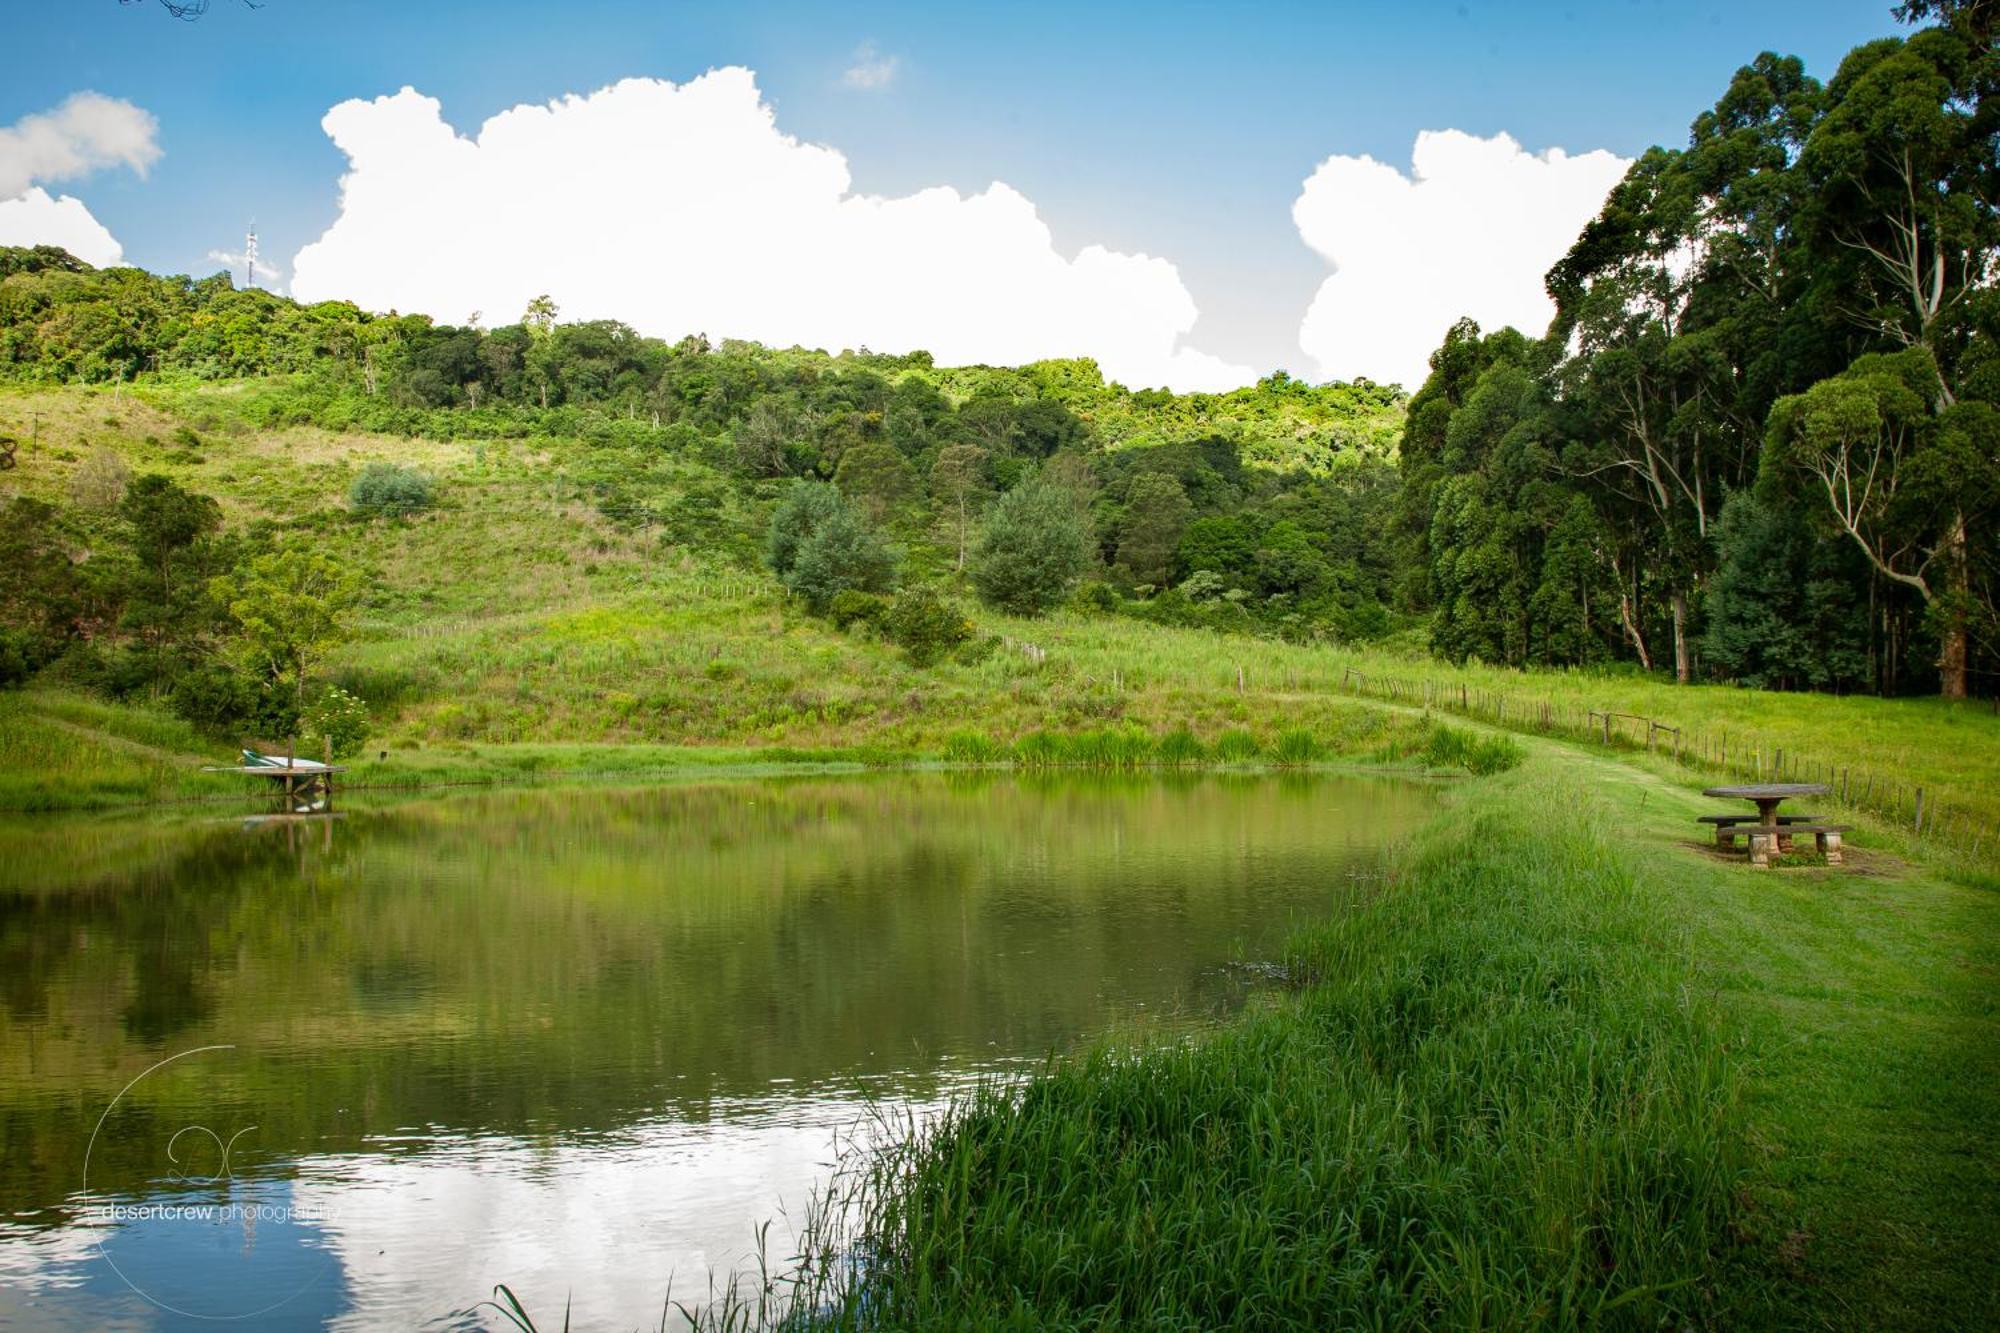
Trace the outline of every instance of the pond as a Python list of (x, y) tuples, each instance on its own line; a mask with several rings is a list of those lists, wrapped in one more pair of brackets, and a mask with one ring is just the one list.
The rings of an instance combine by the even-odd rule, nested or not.
[(837, 1146), (882, 1114), (927, 1114), (974, 1079), (1009, 1076), (1106, 1033), (1180, 1029), (1227, 1013), (1261, 983), (1290, 929), (1370, 890), (1385, 846), (1423, 819), (1433, 799), (1423, 784), (1373, 776), (1023, 777), (981, 774), (899, 774), (618, 788), (508, 790), (353, 808), (330, 820), (260, 820), (198, 807), (124, 817), (0, 822), (0, 1328), (121, 1327), (484, 1327), (478, 1303), (505, 1281), (553, 1328), (569, 1300), (578, 1327), (657, 1327), (666, 1296), (693, 1303), (757, 1253), (759, 1224), (779, 1261)]

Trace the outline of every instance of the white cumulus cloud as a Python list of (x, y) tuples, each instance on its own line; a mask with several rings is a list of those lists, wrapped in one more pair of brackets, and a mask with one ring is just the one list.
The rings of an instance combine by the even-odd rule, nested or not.
[(122, 246), (79, 200), (67, 195), (53, 197), (39, 187), (31, 187), (18, 197), (0, 201), (0, 246), (21, 246), (50, 245), (60, 247), (97, 268), (119, 264), (123, 257)]
[(32, 183), (72, 179), (106, 167), (124, 165), (143, 175), (161, 153), (155, 140), (158, 125), (150, 114), (129, 102), (88, 91), (75, 93), (54, 109), (25, 116), (12, 126), (0, 128), (0, 199), (22, 195)]
[(944, 363), (1012, 363), (1052, 356), (1093, 355), (1108, 376), (1134, 386), (1219, 389), (1251, 382), (1253, 372), (1180, 346), (1199, 312), (1170, 261), (1090, 246), (1065, 259), (1031, 201), (1000, 181), (969, 197), (944, 186), (894, 198), (853, 193), (845, 156), (782, 133), (747, 68), (717, 69), (683, 84), (634, 78), (590, 94), (505, 110), (465, 138), (444, 122), (440, 103), (415, 91), (334, 106), (322, 126), (349, 159), (337, 221), (293, 260), (293, 294), (304, 301), (339, 297), (453, 320), (474, 308), (508, 319), (538, 293), (551, 293), (569, 319), (619, 318), (662, 337), (695, 332), (825, 348), (929, 349)]
[(852, 63), (843, 71), (842, 82), (846, 88), (867, 91), (884, 89), (892, 83), (898, 71), (900, 62), (898, 56), (881, 54), (871, 40), (862, 44), (855, 52)]
[(1305, 181), (1292, 213), (1303, 240), (1334, 265), (1300, 325), (1300, 345), (1326, 376), (1397, 382), (1414, 391), (1427, 373), (1427, 360), (1453, 321), (1468, 315), (1488, 329), (1510, 324), (1532, 336), (1544, 332), (1555, 310), (1542, 285), (1545, 271), (1566, 252), (1630, 163), (1603, 149), (1571, 156), (1559, 148), (1531, 154), (1504, 132), (1489, 139), (1446, 129), (1419, 133), (1414, 144), (1411, 175), (1366, 156), (1331, 156)]
[(122, 260), (122, 247), (79, 200), (69, 195), (51, 196), (37, 182), (70, 180), (107, 167), (126, 166), (143, 176), (161, 153), (156, 141), (157, 123), (149, 113), (128, 102), (87, 91), (75, 93), (52, 110), (26, 115), (12, 126), (0, 127), (0, 245), (59, 245), (94, 266), (114, 265)]

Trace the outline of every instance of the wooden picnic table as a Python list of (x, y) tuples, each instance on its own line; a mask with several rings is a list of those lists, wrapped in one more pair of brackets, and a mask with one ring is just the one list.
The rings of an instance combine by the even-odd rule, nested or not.
[(1778, 808), (1788, 799), (1829, 794), (1830, 786), (1818, 783), (1778, 783), (1711, 787), (1702, 792), (1706, 796), (1727, 799), (1742, 799), (1754, 803), (1758, 812), (1753, 826), (1747, 817), (1703, 816), (1700, 822), (1717, 824), (1717, 846), (1726, 847), (1740, 837), (1747, 837), (1751, 864), (1769, 867), (1773, 853), (1790, 853), (1794, 837), (1810, 835), (1829, 864), (1842, 864), (1841, 837), (1848, 826), (1819, 823), (1816, 816), (1792, 817), (1778, 815)]
[(1741, 799), (1751, 801), (1756, 805), (1760, 824), (1774, 827), (1778, 822), (1778, 807), (1786, 800), (1800, 797), (1826, 795), (1830, 792), (1830, 786), (1820, 783), (1775, 783), (1711, 787), (1703, 791), (1704, 796), (1726, 799)]

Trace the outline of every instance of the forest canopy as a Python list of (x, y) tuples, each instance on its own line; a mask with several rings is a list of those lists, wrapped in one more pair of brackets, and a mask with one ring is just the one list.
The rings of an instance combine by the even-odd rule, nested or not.
[[(710, 469), (755, 512), (819, 532), (804, 567), (772, 567), (812, 605), (934, 580), (1016, 611), (1058, 604), (1230, 631), (1336, 642), (1400, 635), (1451, 661), (1641, 669), (1764, 687), (1966, 694), (1993, 681), (2000, 588), (2000, 168), (1991, 5), (1911, 4), (1901, 17), (1932, 26), (1855, 48), (1824, 83), (1791, 57), (1758, 55), (1694, 118), (1685, 145), (1643, 153), (1545, 280), (1558, 313), (1543, 337), (1461, 322), (1443, 334), (1415, 395), (1367, 381), (1311, 385), (1281, 372), (1230, 394), (1186, 394), (1108, 383), (1090, 360), (940, 368), (928, 354), (772, 348), (692, 334), (669, 342), (610, 320), (565, 322), (556, 293), (495, 328), (286, 298), (215, 275), (198, 279), (92, 267), (55, 248), (0, 249), (0, 378), (24, 383), (257, 382), (258, 425), (465, 439), (534, 437), (638, 459), (673, 454)], [(58, 614), (17, 591), (0, 603), (14, 661), (51, 662), (74, 640), (145, 622), (155, 647), (202, 638), (166, 629), (174, 558), (142, 559), (150, 539), (112, 530), (118, 499), (93, 511), (23, 513), (10, 541), (80, 553), (114, 539), (133, 550), (134, 582), (88, 619)], [(612, 477), (598, 487), (604, 513), (753, 560), (784, 533), (723, 533)], [(431, 503), (432, 479), (390, 468), (356, 481), (354, 513), (395, 516)], [(211, 578), (231, 540), (204, 517), (184, 543)], [(817, 575), (836, 546), (864, 576), (836, 586)], [(1030, 594), (1009, 570), (1063, 570)], [(188, 604), (173, 615), (228, 621), (228, 606)], [(79, 598), (82, 576), (48, 576)]]

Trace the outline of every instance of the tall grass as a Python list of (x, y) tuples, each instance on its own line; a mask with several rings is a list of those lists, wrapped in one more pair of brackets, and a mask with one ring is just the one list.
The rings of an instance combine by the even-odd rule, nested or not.
[(1525, 755), (1517, 740), (1505, 735), (1476, 735), (1441, 724), (1435, 724), (1429, 729), (1420, 757), (1426, 767), (1440, 769), (1463, 769), (1476, 776), (1486, 776), (1507, 771), (1518, 765)]
[(993, 1086), (865, 1160), (809, 1233), (793, 1321), (840, 1328), (1015, 1327), (1655, 1327), (1701, 1320), (1710, 1253), (1723, 1242), (1737, 1176), (1731, 1072), (1679, 936), (1657, 901), (1635, 892), (1633, 863), (1577, 820), (1551, 829), (1538, 812), (1587, 806), (1597, 798), (1538, 763), (1439, 824), (1382, 889), (1294, 941), (1289, 959), (1299, 992), (1199, 1041), (1096, 1050), (1018, 1086)]

